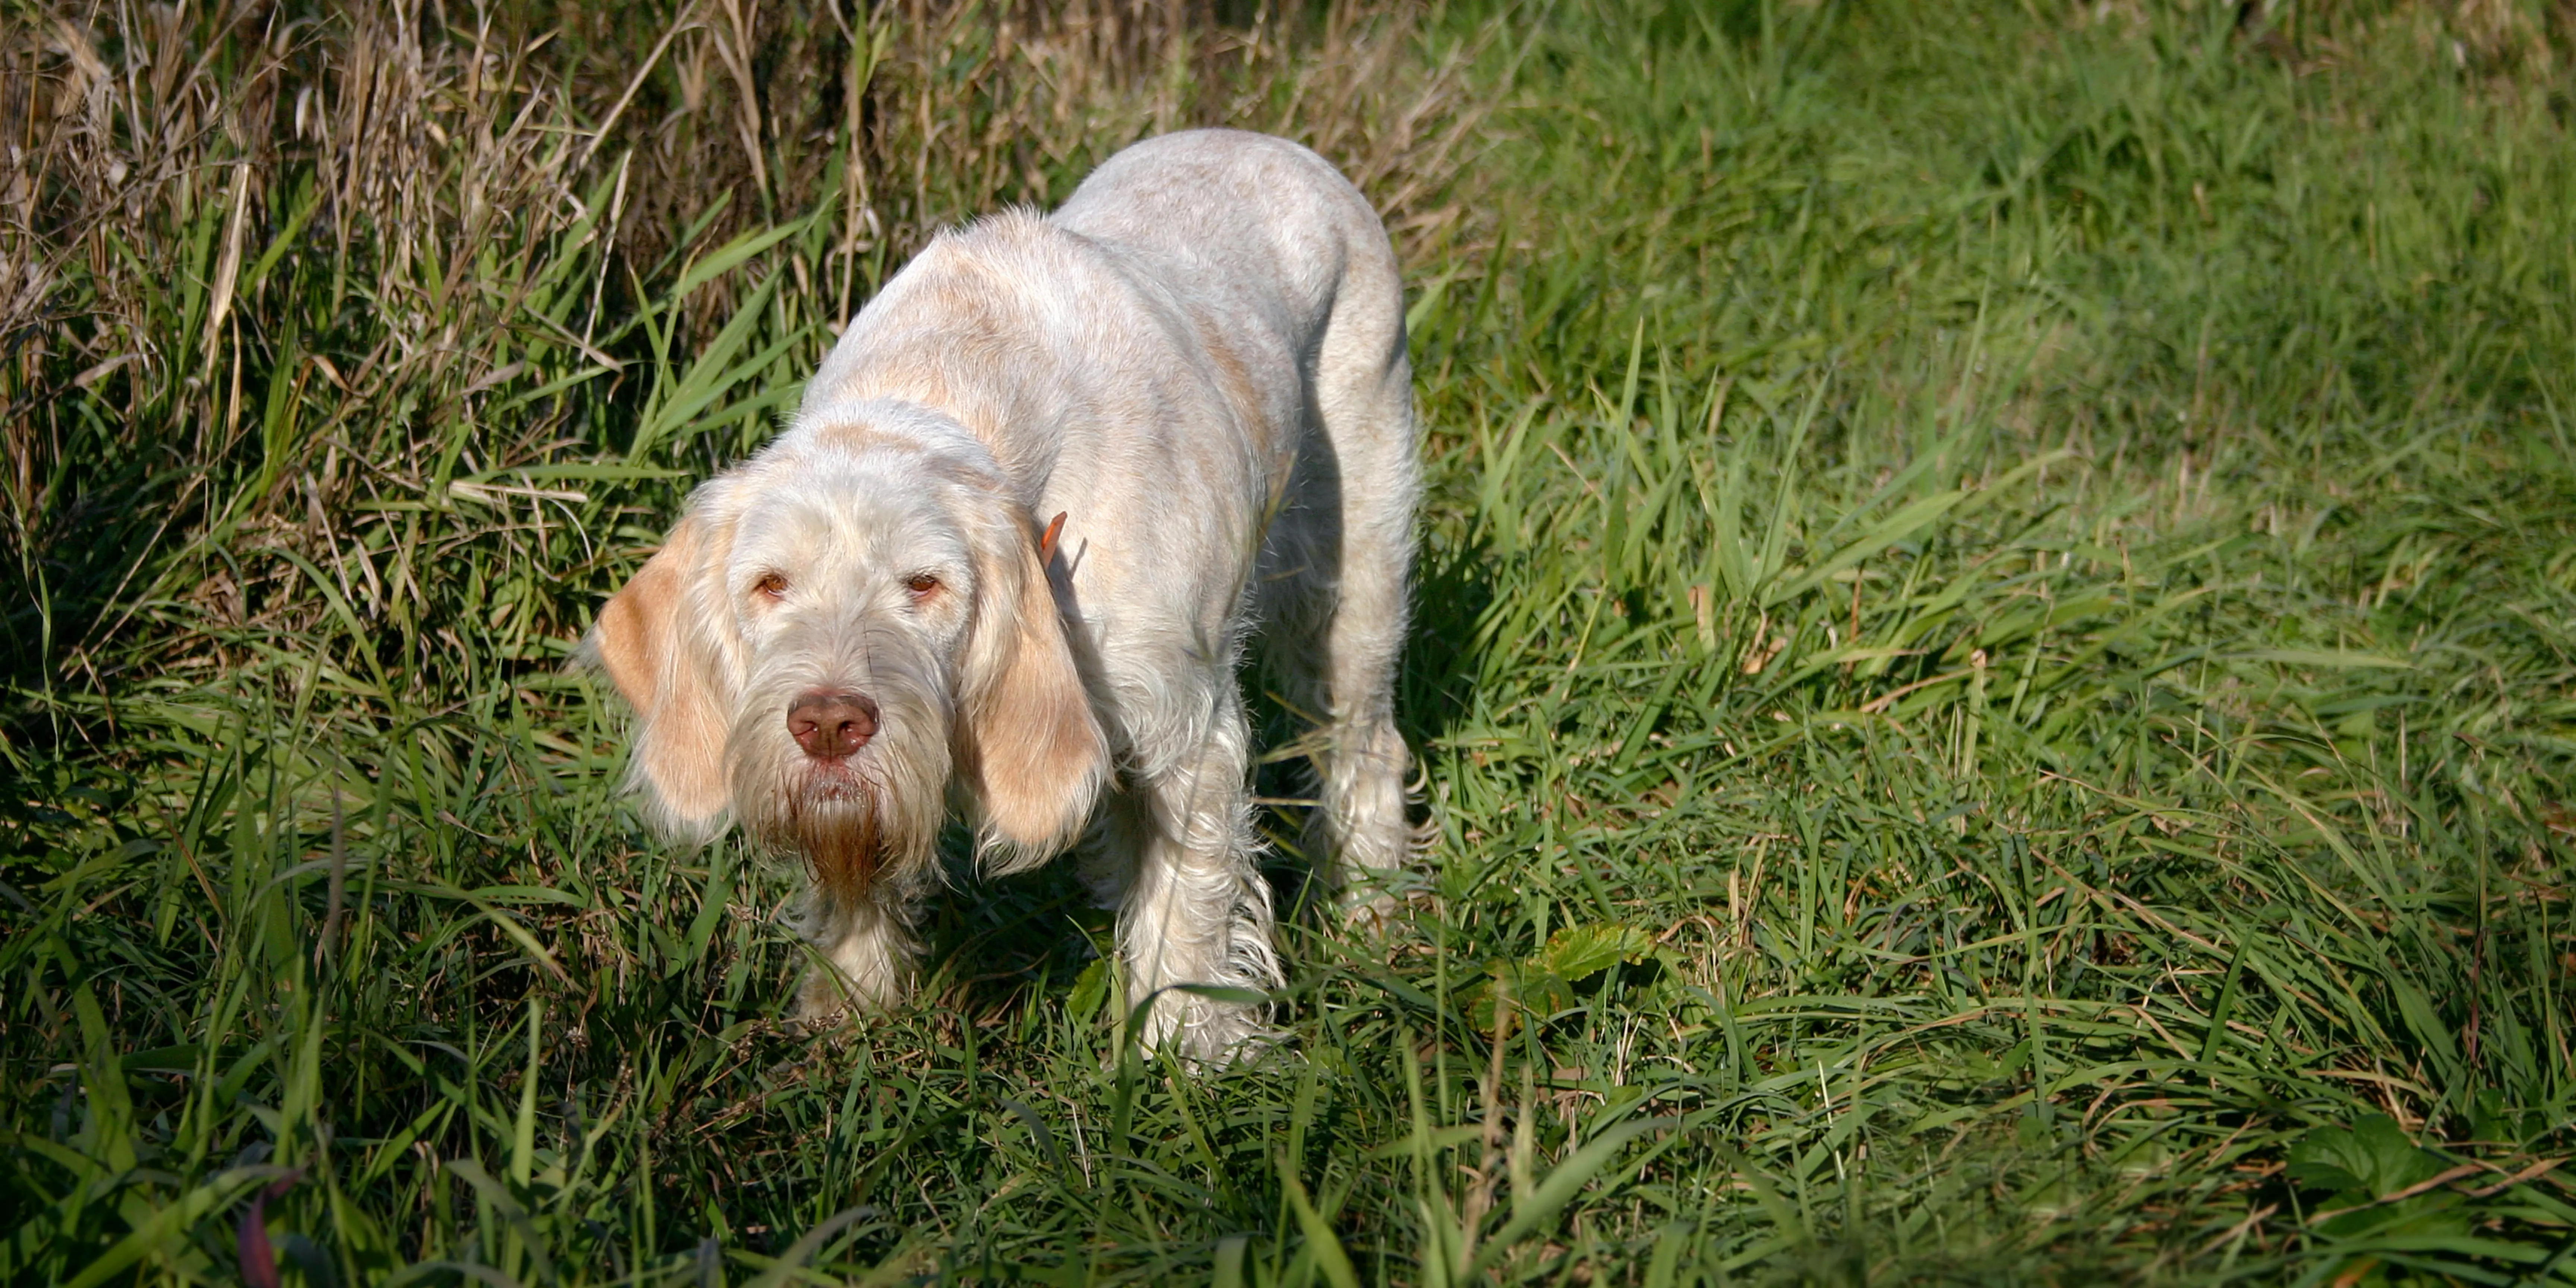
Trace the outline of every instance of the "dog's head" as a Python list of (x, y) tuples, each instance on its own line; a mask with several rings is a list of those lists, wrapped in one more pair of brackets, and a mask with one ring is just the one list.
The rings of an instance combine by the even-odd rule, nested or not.
[(586, 647), (637, 711), (632, 774), (658, 824), (676, 836), (704, 841), (736, 819), (759, 841), (805, 855), (819, 883), (855, 894), (882, 870), (917, 871), (929, 861), (952, 792), (975, 822), (982, 847), (1008, 864), (1052, 855), (1079, 835), (1108, 769), (1106, 742), (1088, 701), (1045, 566), (1039, 530), (986, 449), (952, 421), (906, 404), (877, 404), (829, 434), (796, 433), (699, 489), (661, 551), (604, 607)]

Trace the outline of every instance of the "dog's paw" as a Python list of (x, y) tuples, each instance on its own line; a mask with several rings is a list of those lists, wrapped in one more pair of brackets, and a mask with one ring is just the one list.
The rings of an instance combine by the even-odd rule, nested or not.
[(1265, 1024), (1254, 1008), (1229, 1006), (1199, 1017), (1184, 1025), (1167, 1045), (1167, 1049), (1194, 1072), (1208, 1073), (1251, 1064), (1285, 1041), (1286, 1034)]
[(793, 1014), (786, 1023), (787, 1032), (803, 1037), (817, 1037), (849, 1028), (869, 1006), (866, 1000), (853, 995), (849, 982), (834, 971), (815, 969), (809, 971), (799, 986), (797, 1002)]
[(809, 1042), (822, 1041), (836, 1041), (855, 1032), (852, 1013), (844, 1009), (818, 1013), (808, 1013), (800, 1007), (797, 1013), (779, 1021), (778, 1033), (792, 1040)]
[(1196, 996), (1176, 990), (1162, 995), (1146, 1012), (1136, 1038), (1140, 1048), (1176, 1059), (1195, 1072), (1211, 1072), (1255, 1061), (1263, 1053), (1286, 1040), (1286, 1033), (1267, 1024), (1270, 1008)]
[(1354, 889), (1345, 891), (1340, 903), (1345, 930), (1355, 938), (1370, 941), (1386, 940), (1409, 909), (1391, 891)]
[(1335, 894), (1335, 906), (1346, 934), (1365, 942), (1384, 942), (1412, 923), (1415, 913), (1415, 896), (1421, 893), (1420, 883), (1408, 869), (1394, 868), (1349, 872)]

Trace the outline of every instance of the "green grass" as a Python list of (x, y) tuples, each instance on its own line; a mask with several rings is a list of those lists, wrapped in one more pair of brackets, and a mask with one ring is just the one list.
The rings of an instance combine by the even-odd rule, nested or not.
[[(359, 163), (282, 147), (236, 219), (227, 170), (188, 170), (124, 221), (39, 225), (67, 255), (37, 313), (12, 313), (6, 845), (0, 862), (0, 1279), (84, 1283), (232, 1280), (254, 1210), (290, 1283), (1151, 1283), (2576, 1282), (2576, 1066), (2576, 798), (2576, 249), (2565, 33), (2506, 5), (2473, 30), (2431, 9), (2276, 6), (2273, 28), (2235, 29), (2235, 9), (1559, 4), (1359, 19), (1224, 66), (1214, 36), (1090, 89), (976, 33), (772, 18), (770, 112), (761, 177), (726, 204), (646, 182), (654, 154), (733, 146), (726, 99), (682, 113), (671, 66), (727, 67), (709, 39), (681, 40), (614, 148), (583, 145), (660, 30), (578, 31), (423, 97), (450, 124), (395, 189), (340, 196)], [(770, 432), (839, 305), (900, 264), (901, 230), (1008, 199), (1054, 198), (1132, 132), (1198, 118), (1284, 126), (1331, 146), (1399, 216), (1432, 491), (1402, 704), (1435, 832), (1404, 927), (1378, 944), (1297, 903), (1281, 1052), (1204, 1078), (1122, 1048), (1096, 949), (1107, 923), (1061, 874), (960, 883), (932, 916), (932, 981), (903, 1013), (829, 1041), (787, 1033), (795, 879), (727, 844), (688, 854), (651, 840), (619, 793), (622, 712), (561, 660), (696, 479)], [(811, 57), (868, 90), (873, 149), (853, 150)], [(198, 32), (205, 76), (258, 85), (259, 41)], [(1303, 890), (1293, 802), (1271, 818), (1283, 902)]]

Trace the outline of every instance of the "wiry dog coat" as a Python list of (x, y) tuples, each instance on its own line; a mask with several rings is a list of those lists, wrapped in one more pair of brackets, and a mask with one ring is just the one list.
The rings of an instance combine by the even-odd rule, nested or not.
[(859, 314), (811, 382), (793, 427), (752, 459), (703, 485), (664, 547), (601, 612), (592, 650), (637, 711), (633, 773), (657, 822), (681, 837), (709, 838), (736, 820), (759, 841), (803, 855), (814, 877), (807, 931), (834, 969), (808, 976), (808, 1013), (896, 1000), (911, 974), (910, 908), (936, 880), (935, 837), (952, 808), (973, 825), (989, 870), (1019, 871), (1085, 839), (1085, 870), (1120, 909), (1119, 946), (1131, 1003), (1154, 999), (1146, 1039), (1219, 1060), (1258, 1031), (1256, 1009), (1170, 986), (1276, 984), (1271, 907), (1249, 822), (1250, 737), (1236, 670), (1254, 630), (1290, 707), (1322, 721), (1317, 832), (1349, 877), (1392, 869), (1405, 855), (1404, 747), (1391, 721), (1391, 681), (1403, 632), (1418, 480), (1399, 276), (1388, 238), (1360, 193), (1311, 151), (1257, 134), (1202, 130), (1158, 138), (1115, 155), (1054, 215), (1001, 214), (935, 240)]

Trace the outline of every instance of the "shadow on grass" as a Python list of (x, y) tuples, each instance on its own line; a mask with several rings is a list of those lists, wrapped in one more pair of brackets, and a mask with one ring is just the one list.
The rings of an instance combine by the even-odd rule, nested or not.
[(961, 834), (942, 847), (951, 878), (947, 889), (926, 899), (919, 928), (924, 948), (922, 994), (975, 1019), (1004, 1014), (1039, 998), (1062, 997), (1114, 937), (1114, 912), (1098, 907), (1067, 856), (1030, 873), (994, 878), (977, 873)]

